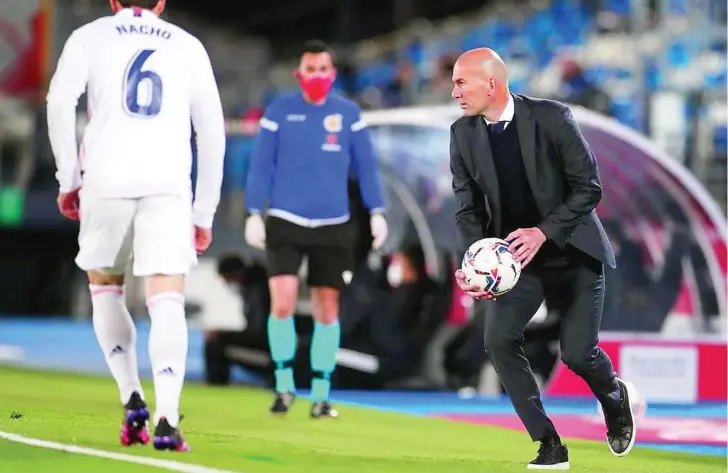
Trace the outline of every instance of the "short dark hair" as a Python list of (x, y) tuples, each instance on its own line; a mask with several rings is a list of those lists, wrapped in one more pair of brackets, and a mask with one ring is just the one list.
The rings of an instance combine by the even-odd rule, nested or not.
[(304, 43), (302, 48), (301, 55), (308, 53), (318, 54), (323, 53), (328, 53), (333, 57), (333, 53), (330, 47), (324, 42), (320, 40), (309, 40)]
[(136, 7), (148, 9), (153, 9), (157, 4), (159, 0), (117, 0), (122, 7), (127, 8)]

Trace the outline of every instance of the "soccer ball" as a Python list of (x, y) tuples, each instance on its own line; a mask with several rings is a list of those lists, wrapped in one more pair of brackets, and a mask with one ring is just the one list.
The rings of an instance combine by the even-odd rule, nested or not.
[(506, 241), (495, 238), (486, 238), (475, 242), (470, 246), (463, 259), (461, 267), (468, 284), (477, 286), (483, 291), (488, 291), (498, 297), (508, 292), (516, 285), (521, 273), (521, 265), (514, 259), (513, 254), (508, 250), (509, 245)]

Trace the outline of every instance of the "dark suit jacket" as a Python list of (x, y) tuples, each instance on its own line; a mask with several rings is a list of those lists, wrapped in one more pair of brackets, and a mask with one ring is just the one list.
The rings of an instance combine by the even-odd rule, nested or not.
[[(594, 154), (580, 132), (569, 108), (558, 102), (513, 94), (517, 130), (527, 176), (542, 218), (538, 226), (550, 240), (563, 249), (568, 244), (612, 267), (616, 266), (613, 250), (595, 210), (602, 196), (602, 188)], [(495, 171), (486, 127), (482, 116), (462, 117), (451, 126), (450, 149), (450, 165), (453, 178), (453, 189), (459, 206), (455, 214), (460, 239), (458, 245), (462, 255), (473, 242), (486, 237), (501, 237), (501, 225), (499, 183)]]

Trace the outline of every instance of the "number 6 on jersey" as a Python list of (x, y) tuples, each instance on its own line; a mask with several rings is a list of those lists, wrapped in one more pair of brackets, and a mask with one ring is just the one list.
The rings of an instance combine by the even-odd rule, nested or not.
[[(142, 69), (145, 63), (156, 50), (139, 50), (132, 58), (127, 66), (123, 83), (123, 104), (125, 111), (131, 115), (143, 117), (153, 117), (160, 113), (162, 103), (163, 87), (161, 76), (152, 71)], [(140, 89), (146, 92), (146, 99), (140, 105)], [(143, 82), (146, 80), (150, 81), (147, 83)]]

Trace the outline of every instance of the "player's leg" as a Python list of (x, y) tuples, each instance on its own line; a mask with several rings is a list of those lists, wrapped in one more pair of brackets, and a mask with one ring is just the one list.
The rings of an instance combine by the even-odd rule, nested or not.
[(293, 366), (297, 345), (297, 338), (294, 320), (295, 309), (297, 304), (299, 285), (298, 274), (303, 257), (299, 244), (307, 230), (294, 224), (271, 216), (266, 223), (266, 246), (271, 302), (271, 313), (268, 319), (268, 335), (271, 357), (274, 364), (276, 385), (274, 401), (270, 412), (277, 414), (286, 414), (295, 397), (295, 386), (293, 372)]
[(563, 280), (565, 295), (569, 296), (561, 331), (561, 355), (563, 362), (586, 382), (600, 403), (604, 412), (607, 429), (607, 439), (610, 450), (615, 456), (626, 456), (631, 450), (636, 440), (636, 425), (629, 396), (636, 394), (628, 392), (628, 384), (618, 379), (609, 356), (597, 345), (604, 298), (605, 284), (603, 264), (583, 254), (574, 254), (572, 268)]
[(185, 377), (188, 346), (188, 331), (185, 310), (184, 281), (191, 266), (196, 263), (191, 216), (191, 204), (188, 198), (169, 196), (155, 196), (141, 199), (134, 221), (134, 275), (145, 278), (146, 302), (151, 323), (149, 339), (149, 354), (152, 368), (156, 403), (154, 415), (155, 432), (154, 437), (154, 448), (165, 450), (188, 451), (189, 447), (182, 437), (179, 428), (179, 407)]
[(119, 390), (121, 402), (125, 409), (120, 438), (122, 445), (145, 444), (150, 440), (146, 427), (149, 416), (146, 406), (138, 372), (135, 325), (126, 305), (124, 290), (124, 274), (129, 257), (132, 232), (132, 223), (137, 201), (126, 199), (89, 200), (81, 198), (81, 221), (79, 237), (79, 253), (76, 260), (80, 268), (87, 271), (92, 305), (92, 321), (97, 340)]
[(311, 358), (312, 380), (311, 399), (312, 403), (311, 416), (315, 418), (326, 417), (338, 418), (338, 412), (332, 408), (329, 402), (331, 379), (336, 366), (336, 360), (340, 344), (339, 303), (339, 291), (351, 281), (353, 266), (353, 248), (349, 225), (345, 224), (315, 230), (313, 239), (320, 239), (319, 244), (309, 250), (309, 283), (313, 305), (314, 331), (311, 346)]
[(521, 275), (517, 285), (509, 292), (499, 297), (498, 302), (488, 302), (485, 329), (485, 349), (516, 412), (533, 441), (540, 441), (540, 446), (537, 458), (528, 464), (528, 469), (568, 469), (569, 464), (567, 447), (562, 444), (554, 425), (547, 415), (543, 406), (539, 389), (523, 349), (523, 335), (525, 327), (536, 312), (544, 299), (545, 293), (541, 275), (527, 269)]

